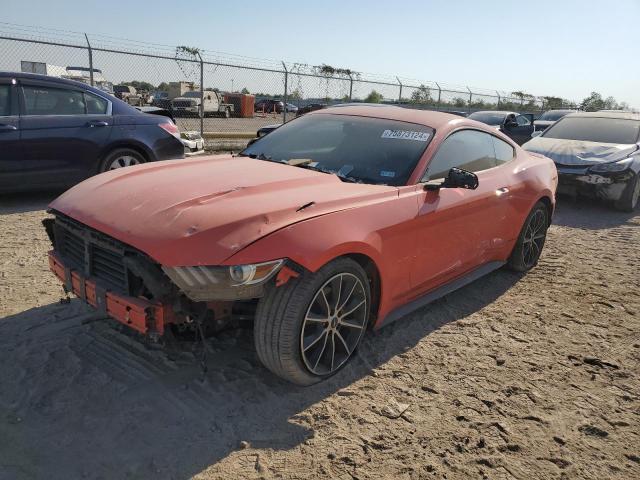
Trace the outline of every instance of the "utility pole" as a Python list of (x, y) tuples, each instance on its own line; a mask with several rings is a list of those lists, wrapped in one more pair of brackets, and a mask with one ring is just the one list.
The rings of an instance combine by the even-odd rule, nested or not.
[(283, 123), (286, 123), (287, 119), (287, 111), (288, 89), (288, 70), (283, 60), (282, 63), (285, 74), (284, 83), (283, 111)]
[(85, 32), (85, 37), (87, 44), (88, 48), (89, 60), (89, 65), (90, 85), (94, 87), (94, 74), (93, 61), (92, 48), (87, 35)]
[(203, 135), (204, 133), (204, 65), (199, 49), (196, 52), (199, 59), (200, 67), (200, 134)]

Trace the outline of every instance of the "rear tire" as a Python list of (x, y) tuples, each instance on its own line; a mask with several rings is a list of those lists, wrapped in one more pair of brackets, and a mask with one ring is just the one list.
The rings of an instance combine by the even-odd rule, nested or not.
[(546, 233), (550, 223), (548, 210), (546, 205), (541, 201), (536, 203), (526, 219), (507, 264), (508, 268), (518, 272), (525, 272), (537, 265), (540, 256), (546, 239)]
[(141, 164), (146, 162), (146, 158), (138, 152), (129, 148), (118, 148), (108, 153), (100, 164), (99, 171), (100, 173), (120, 168)]
[(638, 204), (640, 196), (640, 173), (634, 176), (627, 184), (620, 199), (615, 204), (615, 208), (624, 212), (633, 212)]
[(264, 366), (283, 379), (299, 385), (311, 385), (333, 375), (343, 367), (353, 355), (367, 326), (370, 310), (370, 289), (366, 274), (358, 263), (348, 258), (342, 258), (330, 262), (315, 273), (304, 273), (298, 277), (290, 279), (285, 285), (279, 287), (271, 286), (258, 304), (255, 318), (254, 339), (257, 354)]

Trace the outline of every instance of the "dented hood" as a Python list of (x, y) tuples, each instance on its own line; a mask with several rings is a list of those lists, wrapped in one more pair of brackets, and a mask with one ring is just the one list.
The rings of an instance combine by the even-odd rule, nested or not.
[(548, 138), (543, 136), (534, 138), (522, 146), (525, 150), (542, 154), (547, 157), (552, 159), (555, 163), (562, 165), (573, 165), (588, 166), (600, 163), (605, 163), (618, 161), (627, 157), (638, 149), (637, 144), (614, 144), (562, 139)]
[(174, 266), (219, 264), (247, 245), (283, 227), (317, 216), (397, 196), (397, 188), (384, 186), (344, 183), (336, 176), (281, 164), (242, 157), (214, 156), (188, 160), (158, 162), (115, 170), (93, 177), (73, 187), (51, 203), (51, 208), (142, 251), (163, 265)]

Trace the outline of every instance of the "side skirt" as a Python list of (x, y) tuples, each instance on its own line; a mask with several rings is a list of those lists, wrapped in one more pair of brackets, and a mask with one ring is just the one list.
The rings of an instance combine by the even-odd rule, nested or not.
[(503, 266), (507, 262), (499, 261), (493, 261), (480, 266), (466, 274), (451, 281), (396, 309), (390, 312), (376, 329), (376, 330), (393, 322), (426, 305), (444, 296), (469, 284), (495, 270)]

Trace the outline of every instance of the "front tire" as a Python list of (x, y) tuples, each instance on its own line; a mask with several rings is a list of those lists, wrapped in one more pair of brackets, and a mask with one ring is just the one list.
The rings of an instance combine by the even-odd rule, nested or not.
[(549, 218), (549, 213), (546, 205), (541, 201), (536, 203), (526, 219), (511, 255), (506, 266), (515, 271), (522, 272), (528, 271), (537, 264), (540, 256), (546, 239), (546, 233), (550, 223)]
[(640, 173), (634, 176), (627, 184), (620, 199), (615, 204), (616, 209), (625, 212), (633, 212), (638, 204), (640, 196)]
[(332, 375), (342, 368), (353, 355), (367, 326), (371, 302), (370, 286), (363, 268), (356, 262), (346, 257), (330, 262), (315, 273), (304, 273), (298, 277), (290, 279), (285, 285), (279, 287), (271, 286), (259, 303), (256, 313), (254, 331), (254, 340), (258, 356), (263, 364), (276, 375), (290, 382), (300, 385), (312, 385)]

